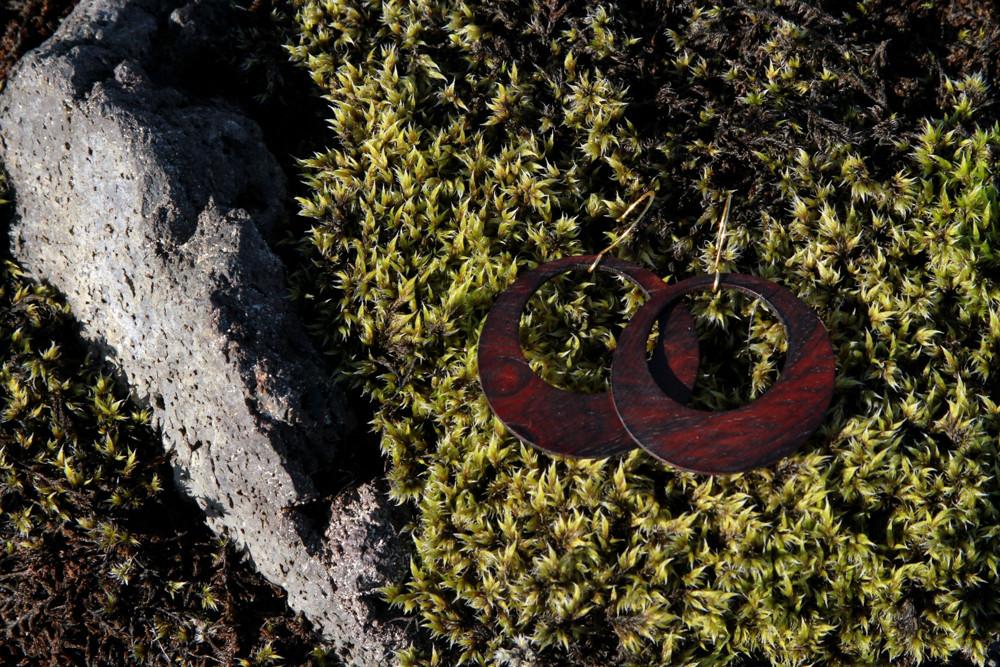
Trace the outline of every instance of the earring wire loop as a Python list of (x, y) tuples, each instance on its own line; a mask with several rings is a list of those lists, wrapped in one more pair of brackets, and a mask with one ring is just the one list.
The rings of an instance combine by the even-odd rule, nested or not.
[(719, 226), (716, 247), (716, 254), (714, 264), (714, 281), (712, 287), (712, 292), (717, 293), (720, 282), (720, 272), (719, 268), (726, 235), (727, 226), (729, 217), (732, 197), (732, 192), (730, 191), (727, 196), (723, 211), (719, 221)]
[(632, 223), (621, 236), (616, 239), (604, 249), (597, 254), (595, 259), (588, 269), (589, 274), (594, 271), (607, 253), (613, 249), (633, 232), (644, 217), (653, 203), (653, 199), (654, 191), (648, 190), (629, 206), (618, 218), (618, 222), (624, 221), (633, 210), (644, 200), (649, 200), (646, 206), (637, 218)]

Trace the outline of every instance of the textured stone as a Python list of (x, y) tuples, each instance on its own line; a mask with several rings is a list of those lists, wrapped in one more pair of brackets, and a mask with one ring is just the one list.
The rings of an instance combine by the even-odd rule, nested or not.
[(205, 80), (185, 85), (193, 70), (210, 67), (212, 38), (222, 39), (228, 0), (210, 0), (181, 6), (162, 0), (84, 0), (47, 43), (23, 58), (0, 97), (0, 158), (8, 172), (16, 203), (16, 222), (9, 235), (13, 253), (29, 270), (63, 290), (83, 328), (152, 408), (181, 487), (204, 508), (210, 526), (244, 545), (261, 573), (288, 591), (290, 605), (316, 622), (349, 664), (383, 665), (404, 639), (401, 628), (383, 620), (387, 611), (372, 592), (406, 567), (407, 557), (397, 533), (405, 518), (389, 505), (379, 481), (340, 494), (330, 507), (329, 520), (315, 518), (315, 505), (330, 505), (329, 495), (351, 455), (350, 418), (287, 300), (284, 269), (268, 244), (282, 220), (285, 194), (282, 171), (264, 145), (260, 129), (233, 104), (204, 95)]

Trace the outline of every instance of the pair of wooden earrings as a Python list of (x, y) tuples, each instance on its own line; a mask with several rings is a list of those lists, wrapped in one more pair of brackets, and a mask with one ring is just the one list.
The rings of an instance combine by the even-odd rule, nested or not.
[[(650, 271), (622, 260), (582, 255), (549, 262), (523, 275), (498, 298), (488, 315), (478, 345), (480, 383), (494, 413), (521, 440), (550, 453), (574, 457), (605, 457), (621, 454), (638, 445), (662, 461), (685, 470), (706, 473), (734, 473), (769, 464), (797, 449), (821, 423), (833, 395), (835, 368), (833, 353), (824, 325), (808, 306), (786, 289), (765, 279), (739, 274), (705, 275), (668, 285)], [(550, 386), (531, 370), (521, 350), (519, 335), (520, 318), (532, 294), (548, 279), (565, 272), (594, 266), (601, 270), (626, 276), (649, 296), (620, 336), (611, 369), (611, 391), (600, 394), (579, 394)], [(688, 293), (721, 286), (739, 290), (769, 303), (785, 327), (788, 341), (785, 365), (777, 381), (760, 398), (733, 410), (713, 412), (687, 408), (699, 364), (698, 342), (692, 317), (679, 300)], [(651, 359), (647, 358), (647, 339), (657, 322), (661, 332)]]

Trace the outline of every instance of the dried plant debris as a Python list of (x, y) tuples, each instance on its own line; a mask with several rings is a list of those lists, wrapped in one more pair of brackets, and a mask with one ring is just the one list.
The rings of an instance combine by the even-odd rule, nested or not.
[(153, 664), (226, 665), (331, 664), (307, 622), (290, 614), (281, 592), (265, 582), (227, 543), (216, 540), (204, 526), (200, 512), (171, 489), (170, 468), (163, 459), (146, 410), (140, 409), (87, 356), (66, 306), (51, 288), (28, 279), (13, 262), (0, 265), (0, 337), (4, 349), (0, 374), (0, 664)]
[(55, 30), (59, 22), (76, 4), (75, 0), (10, 0), (0, 4), (0, 82), (5, 79), (10, 69), (25, 52), (39, 44)]
[[(419, 623), (431, 642), (401, 654), (402, 665), (740, 665), (757, 658), (779, 665), (909, 664), (958, 658), (981, 664), (1000, 624), (997, 454), (1000, 447), (1000, 381), (995, 373), (1000, 324), (996, 165), (1000, 136), (994, 100), (997, 16), (988, 3), (805, 3), (790, 1), (585, 3), (427, 0), (295, 0), (298, 35), (290, 50), (329, 101), (329, 132), (301, 166), (311, 192), (299, 202), (311, 221), (294, 290), (314, 321), (314, 331), (350, 381), (371, 397), (396, 499), (419, 507), (411, 576), (386, 591), (387, 598)], [(625, 230), (613, 221), (648, 188), (657, 198), (642, 226), (616, 250), (673, 280), (714, 269), (716, 220), (728, 192), (736, 193), (721, 269), (760, 275), (786, 285), (818, 311), (828, 328), (838, 357), (837, 393), (825, 425), (801, 453), (765, 470), (718, 478), (675, 472), (638, 453), (617, 461), (554, 460), (518, 443), (491, 414), (476, 380), (475, 342), (487, 308), (520, 270), (559, 256), (599, 250)], [(633, 299), (613, 286), (535, 304), (536, 366), (547, 376), (599, 387), (597, 369), (577, 351), (611, 349), (614, 318), (590, 324), (579, 313), (634, 308)], [(693, 304), (704, 331), (750, 356), (751, 397), (776, 374), (784, 340), (779, 326), (753, 312), (753, 302), (708, 295)], [(730, 397), (709, 390), (704, 407), (722, 407)], [(710, 356), (704, 373), (718, 377), (724, 359)]]

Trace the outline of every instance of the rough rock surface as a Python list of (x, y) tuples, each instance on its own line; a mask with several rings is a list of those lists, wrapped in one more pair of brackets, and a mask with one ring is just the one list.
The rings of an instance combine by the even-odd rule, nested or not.
[(286, 298), (284, 269), (268, 244), (283, 215), (284, 179), (257, 126), (235, 106), (184, 84), (186, 72), (211, 66), (212, 26), (221, 27), (228, 0), (200, 0), (184, 5), (163, 0), (84, 0), (49, 41), (20, 61), (0, 98), (0, 155), (15, 195), (17, 220), (9, 236), (14, 254), (28, 269), (62, 289), (84, 328), (152, 408), (181, 485), (205, 510), (211, 527), (245, 545), (261, 573), (288, 591), (290, 606), (307, 614), (338, 647), (348, 664), (382, 665), (405, 638), (372, 591), (406, 567), (407, 555), (397, 534), (404, 519), (388, 502), (378, 481), (340, 495), (319, 519), (314, 506), (327, 504), (351, 448), (350, 419)]

